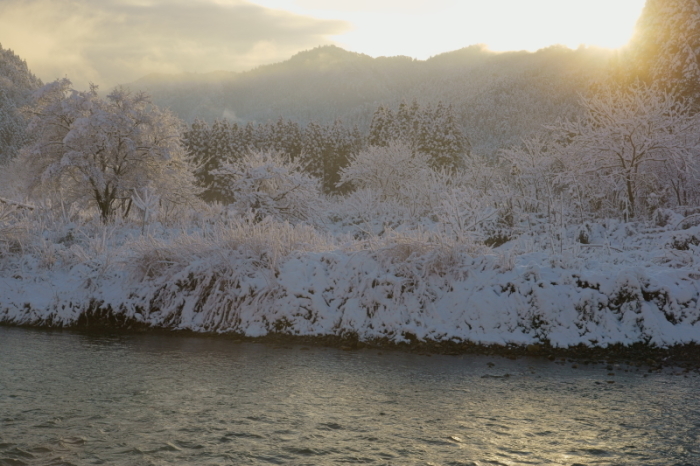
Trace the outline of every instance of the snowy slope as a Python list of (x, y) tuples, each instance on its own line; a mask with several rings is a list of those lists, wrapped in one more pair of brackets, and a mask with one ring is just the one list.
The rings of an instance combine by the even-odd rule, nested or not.
[[(700, 248), (691, 240), (700, 230), (639, 232), (622, 223), (592, 235), (606, 235), (606, 243), (586, 245), (570, 243), (558, 253), (537, 248), (538, 240), (512, 242), (494, 251), (481, 251), (455, 245), (436, 245), (398, 235), (376, 243), (333, 241), (306, 227), (267, 223), (265, 237), (277, 238), (273, 246), (242, 230), (225, 238), (206, 239), (200, 234), (183, 234), (167, 238), (114, 239), (117, 245), (104, 249), (101, 254), (81, 261), (67, 259), (76, 246), (55, 251), (58, 258), (50, 267), (26, 256), (5, 265), (0, 284), (0, 322), (8, 324), (71, 326), (87, 322), (101, 311), (110, 311), (115, 326), (138, 323), (153, 327), (260, 336), (275, 332), (297, 335), (345, 335), (357, 332), (361, 340), (386, 337), (397, 342), (410, 338), (506, 344), (527, 344), (548, 341), (554, 346), (628, 344), (642, 341), (662, 346), (700, 341)], [(678, 238), (687, 238), (682, 250), (672, 248)]]

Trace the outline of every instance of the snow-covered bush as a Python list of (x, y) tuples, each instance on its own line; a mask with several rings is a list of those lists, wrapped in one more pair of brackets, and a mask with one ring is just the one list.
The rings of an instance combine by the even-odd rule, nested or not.
[(216, 271), (238, 267), (238, 263), (230, 261), (232, 253), (240, 260), (267, 269), (274, 269), (285, 258), (296, 252), (319, 252), (337, 249), (336, 241), (330, 236), (320, 232), (311, 226), (302, 224), (293, 225), (288, 222), (280, 222), (268, 217), (259, 222), (253, 222), (248, 219), (240, 218), (228, 223), (218, 222), (211, 230), (179, 234), (171, 238), (159, 238), (151, 236), (141, 236), (127, 245), (131, 253), (127, 266), (137, 280), (179, 270), (195, 262), (204, 262), (209, 264), (211, 270)]
[(692, 250), (696, 247), (700, 246), (700, 228), (695, 227), (689, 231), (679, 232), (672, 234), (670, 240), (667, 244), (667, 248), (684, 251)]
[(241, 213), (252, 211), (258, 221), (268, 216), (280, 221), (315, 223), (320, 217), (322, 204), (320, 184), (319, 180), (305, 173), (298, 162), (288, 160), (282, 153), (265, 151), (250, 151), (232, 163), (224, 165), (214, 173), (223, 193), (234, 200), (233, 207)]
[(430, 167), (430, 156), (413, 150), (406, 142), (393, 140), (385, 146), (371, 146), (361, 152), (351, 160), (349, 165), (341, 170), (341, 177), (340, 184), (348, 183), (359, 189), (369, 189), (378, 193), (381, 200), (395, 201), (406, 206), (416, 215), (422, 214), (431, 201), (429, 188), (431, 184), (434, 172)]
[(22, 244), (25, 243), (25, 235), (26, 231), (18, 225), (17, 218), (19, 214), (17, 206), (5, 201), (0, 203), (0, 258), (12, 252), (16, 252), (22, 248)]
[(358, 189), (344, 196), (334, 198), (329, 204), (328, 209), (329, 218), (332, 222), (334, 229), (342, 233), (347, 233), (358, 239), (376, 235), (382, 235), (387, 228), (398, 229), (404, 224), (414, 222), (419, 219), (412, 218), (409, 211), (405, 206), (394, 200), (385, 200), (377, 191), (370, 189)]
[(415, 278), (426, 278), (430, 275), (459, 277), (463, 274), (465, 261), (475, 255), (482, 255), (488, 252), (489, 248), (473, 243), (465, 243), (440, 232), (421, 227), (410, 230), (401, 231), (389, 230), (380, 237), (369, 238), (357, 244), (369, 250), (378, 261), (385, 266), (392, 269), (400, 276), (405, 276)]
[(567, 170), (560, 145), (550, 134), (538, 134), (529, 138), (525, 138), (520, 146), (512, 147), (501, 152), (502, 159), (508, 172), (508, 181), (513, 192), (515, 204), (520, 211), (527, 212), (546, 212), (550, 220), (553, 211), (568, 183)]
[(498, 230), (498, 209), (493, 206), (488, 196), (466, 185), (456, 184), (448, 187), (439, 193), (439, 202), (434, 212), (439, 230), (456, 241), (466, 243), (482, 242)]

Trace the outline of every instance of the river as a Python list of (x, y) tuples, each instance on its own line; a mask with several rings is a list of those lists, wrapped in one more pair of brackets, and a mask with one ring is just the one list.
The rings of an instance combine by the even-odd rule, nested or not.
[(0, 327), (0, 465), (167, 465), (359, 464), (390, 465), (700, 465), (700, 375), (669, 368), (650, 374), (645, 367), (580, 363), (531, 358), (508, 359), (494, 356), (429, 356), (374, 349), (347, 351), (330, 348), (236, 342), (229, 339), (146, 334), (100, 335)]

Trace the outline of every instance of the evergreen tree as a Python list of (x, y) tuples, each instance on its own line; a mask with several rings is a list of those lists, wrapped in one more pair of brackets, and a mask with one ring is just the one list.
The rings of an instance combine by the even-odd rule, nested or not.
[(352, 132), (343, 125), (340, 120), (336, 120), (332, 126), (327, 131), (328, 136), (324, 158), (325, 162), (323, 182), (323, 188), (325, 192), (330, 193), (336, 190), (340, 181), (340, 171), (349, 164), (349, 160), (354, 153), (354, 149), (357, 144), (353, 141)]
[(295, 160), (300, 154), (302, 150), (302, 136), (301, 131), (297, 123), (285, 120), (280, 117), (274, 124), (270, 124), (268, 133), (269, 141), (267, 148), (269, 150), (282, 153), (291, 160)]
[(410, 106), (404, 101), (401, 102), (397, 111), (396, 118), (394, 124), (395, 127), (393, 133), (397, 135), (398, 139), (405, 141), (409, 141), (413, 138), (414, 122), (416, 118), (416, 114), (411, 112), (417, 109), (417, 102), (414, 100), (416, 107)]
[(462, 127), (459, 123), (452, 105), (446, 105), (440, 100), (435, 107), (429, 104), (421, 108), (415, 100), (410, 105), (403, 101), (399, 106), (395, 116), (391, 110), (381, 106), (375, 112), (368, 140), (370, 146), (384, 147), (390, 142), (396, 140), (402, 141), (405, 147), (409, 147), (418, 152), (428, 155), (434, 168), (458, 169), (463, 165), (464, 157), (469, 154), (471, 147)]
[(200, 196), (204, 201), (211, 202), (217, 200), (221, 200), (217, 188), (214, 186), (215, 178), (211, 173), (220, 167), (222, 161), (216, 158), (215, 154), (214, 141), (211, 128), (202, 120), (196, 119), (190, 127), (183, 135), (183, 143), (195, 168), (195, 177), (196, 185), (202, 189)]
[(463, 164), (465, 155), (467, 155), (469, 144), (462, 130), (458, 124), (451, 105), (445, 107), (442, 103), (438, 103), (433, 119), (430, 150), (433, 165), (437, 167), (445, 167), (451, 169), (460, 168)]
[(255, 149), (258, 140), (256, 128), (252, 122), (248, 122), (240, 131), (240, 143), (239, 148), (242, 149), (240, 153)]
[(414, 133), (414, 138), (411, 145), (415, 151), (427, 154), (432, 154), (434, 151), (433, 142), (433, 138), (435, 119), (437, 112), (429, 103), (425, 108), (421, 108), (416, 119), (416, 130)]
[(241, 157), (248, 151), (251, 146), (250, 142), (246, 138), (246, 134), (244, 130), (241, 126), (234, 122), (229, 124), (228, 141), (228, 159), (236, 159)]
[(30, 72), (25, 61), (21, 60), (12, 50), (5, 50), (0, 43), (0, 164), (15, 157), (22, 146), (27, 142), (25, 129), (27, 124), (19, 109), (28, 103), (32, 92), (41, 86), (42, 82)]
[(304, 170), (315, 177), (322, 179), (325, 173), (324, 166), (325, 139), (324, 128), (318, 124), (314, 122), (308, 124), (303, 133), (303, 146), (300, 159)]
[(370, 146), (385, 146), (397, 136), (394, 132), (395, 127), (394, 120), (394, 116), (392, 111), (380, 105), (374, 113), (370, 127), (368, 141)]

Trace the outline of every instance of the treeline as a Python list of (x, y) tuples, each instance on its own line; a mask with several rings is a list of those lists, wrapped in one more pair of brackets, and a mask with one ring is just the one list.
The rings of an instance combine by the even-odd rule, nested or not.
[(331, 124), (309, 123), (305, 127), (294, 121), (281, 118), (261, 124), (249, 123), (243, 125), (224, 119), (215, 121), (211, 126), (202, 120), (196, 120), (183, 135), (183, 142), (195, 166), (197, 183), (203, 190), (201, 197), (206, 201), (233, 202), (227, 196), (225, 182), (220, 175), (221, 168), (242, 158), (251, 151), (268, 152), (278, 152), (291, 161), (299, 163), (307, 173), (320, 179), (325, 194), (336, 194), (347, 192), (352, 186), (340, 183), (340, 171), (348, 165), (352, 159), (369, 146), (385, 147), (392, 141), (400, 140), (414, 151), (428, 156), (432, 167), (453, 170), (461, 168), (470, 150), (470, 144), (464, 129), (458, 123), (452, 106), (443, 104), (421, 106), (414, 100), (411, 104), (403, 102), (395, 109), (380, 105), (375, 112), (368, 132), (363, 132), (355, 125), (351, 126), (337, 120)]
[[(696, 0), (648, 1), (636, 40), (596, 85), (587, 87), (568, 116), (555, 109), (568, 108), (567, 98), (532, 118), (548, 101), (537, 97), (563, 83), (534, 73), (526, 81), (492, 79), (488, 98), (472, 102), (468, 119), (456, 98), (406, 100), (393, 104), (376, 99), (368, 125), (318, 116), (315, 123), (284, 116), (252, 122), (196, 120), (182, 132), (183, 125), (171, 112), (158, 110), (148, 96), (119, 88), (102, 100), (95, 91), (77, 92), (66, 79), (43, 87), (25, 114), (31, 117), (27, 142), (8, 168), (4, 189), (12, 182), (19, 196), (60, 199), (59, 205), (97, 206), (106, 222), (116, 215), (130, 216), (130, 207), (142, 205), (144, 219), (151, 210), (146, 200), (158, 198), (158, 208), (174, 210), (189, 203), (220, 202), (229, 211), (284, 220), (328, 224), (331, 218), (347, 227), (370, 224), (377, 233), (419, 221), (450, 232), (453, 237), (489, 238), (504, 231), (503, 238), (512, 237), (542, 221), (559, 226), (603, 218), (652, 219), (661, 225), (671, 217), (667, 209), (692, 209), (700, 203), (700, 120), (698, 92), (700, 39), (700, 5)], [(23, 78), (28, 92), (33, 85), (25, 65), (4, 53), (0, 65), (0, 90), (7, 96)], [(451, 92), (490, 76), (485, 72), (460, 75)], [(538, 57), (551, 64), (553, 54), (561, 53), (560, 67), (566, 68), (572, 51), (552, 49)], [(141, 113), (150, 117), (150, 127), (133, 116)], [(490, 138), (496, 151), (484, 150), (483, 141)], [(22, 99), (12, 97), (12, 102), (14, 115)], [(513, 137), (515, 126), (519, 141), (503, 145)], [(537, 54), (522, 56), (530, 65)], [(431, 84), (424, 95), (442, 88)], [(21, 70), (19, 81), (9, 70)], [(134, 108), (125, 115), (126, 102)], [(531, 82), (540, 86), (533, 95)], [(497, 109), (508, 110), (508, 119)], [(323, 205), (312, 202), (322, 197)]]
[(134, 82), (131, 87), (148, 91), (157, 105), (169, 108), (190, 125), (197, 117), (210, 123), (232, 114), (239, 123), (274, 121), (281, 117), (305, 126), (312, 122), (330, 123), (338, 119), (351, 126), (357, 125), (362, 132), (367, 132), (379, 104), (396, 110), (403, 100), (410, 104), (415, 99), (420, 106), (435, 105), (441, 101), (451, 104), (459, 125), (467, 129), (473, 150), (481, 154), (492, 155), (559, 117), (574, 117), (579, 93), (586, 91), (590, 83), (605, 75), (614, 52), (590, 48), (571, 50), (559, 45), (535, 52), (492, 53), (484, 45), (476, 45), (421, 61), (405, 57), (385, 57), (373, 58), (331, 46), (325, 46), (302, 52), (284, 62), (241, 73), (159, 77)]

